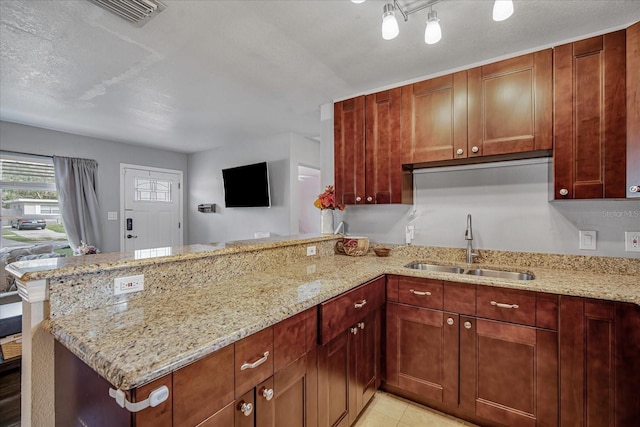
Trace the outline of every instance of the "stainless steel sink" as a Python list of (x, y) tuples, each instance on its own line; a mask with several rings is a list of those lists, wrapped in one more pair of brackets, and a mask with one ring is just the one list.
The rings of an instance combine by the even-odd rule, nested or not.
[(471, 269), (467, 269), (457, 266), (432, 264), (419, 262), (413, 262), (404, 266), (404, 267), (419, 270), (460, 274), (467, 274), (471, 275), (496, 278), (512, 280), (534, 280), (535, 278), (533, 274), (520, 272), (495, 270), (479, 268)]
[(456, 266), (439, 265), (433, 264), (415, 262), (406, 265), (405, 267), (413, 269), (429, 271), (461, 274), (465, 271), (463, 268)]
[(533, 280), (535, 275), (528, 273), (516, 272), (508, 271), (504, 271), (485, 269), (472, 269), (465, 271), (465, 274), (480, 276), (497, 278), (513, 280)]

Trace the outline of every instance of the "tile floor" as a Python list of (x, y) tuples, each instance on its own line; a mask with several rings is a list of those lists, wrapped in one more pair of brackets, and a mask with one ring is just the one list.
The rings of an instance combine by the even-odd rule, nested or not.
[(471, 427), (475, 425), (439, 412), (421, 405), (387, 393), (379, 390), (374, 396), (371, 401), (354, 426), (355, 427), (463, 427), (461, 426)]

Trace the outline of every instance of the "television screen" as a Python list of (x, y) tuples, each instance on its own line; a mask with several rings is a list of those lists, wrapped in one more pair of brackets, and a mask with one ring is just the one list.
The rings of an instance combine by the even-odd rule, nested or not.
[(222, 170), (225, 195), (225, 206), (229, 208), (236, 207), (270, 207), (270, 195), (267, 162), (253, 164), (225, 169)]

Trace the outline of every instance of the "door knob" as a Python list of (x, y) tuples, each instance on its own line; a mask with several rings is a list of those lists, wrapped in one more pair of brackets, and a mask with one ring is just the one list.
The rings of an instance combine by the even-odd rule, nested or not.
[(253, 410), (253, 406), (252, 403), (243, 402), (239, 405), (239, 409), (245, 416), (249, 416), (252, 412)]
[(133, 238), (137, 238), (139, 236), (135, 235), (128, 234), (126, 237), (129, 239)]
[(359, 202), (363, 199), (359, 196), (356, 197), (356, 202)]
[(368, 199), (367, 200), (368, 202), (372, 202), (373, 200), (374, 199), (370, 196), (366, 198)]
[(473, 146), (472, 148), (472, 152), (474, 153), (478, 153), (479, 149), (477, 146)]
[(568, 190), (563, 188), (564, 189), (559, 190), (559, 194), (563, 196), (569, 195), (568, 194)]
[(272, 389), (263, 388), (262, 393), (261, 393), (264, 398), (268, 401), (269, 401), (273, 398), (274, 394), (274, 390)]
[(456, 154), (461, 155), (464, 153), (463, 149), (459, 148), (461, 149), (457, 149)]

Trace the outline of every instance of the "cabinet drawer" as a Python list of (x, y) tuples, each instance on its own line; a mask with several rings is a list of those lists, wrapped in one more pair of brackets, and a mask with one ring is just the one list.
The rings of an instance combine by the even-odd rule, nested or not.
[(487, 318), (531, 326), (536, 326), (536, 292), (484, 286), (478, 286), (477, 291), (476, 306), (477, 316)]
[(380, 277), (321, 304), (320, 309), (321, 333), (321, 344), (326, 344), (349, 327), (382, 305), (385, 300), (385, 277)]
[(312, 349), (316, 342), (317, 326), (317, 313), (315, 307), (284, 320), (274, 325), (274, 372), (277, 372), (286, 367)]
[(398, 281), (398, 301), (401, 303), (419, 306), (428, 308), (443, 309), (443, 282), (439, 280), (402, 277)]
[(270, 327), (249, 336), (235, 343), (235, 356), (234, 360), (235, 382), (235, 394), (236, 398), (240, 396), (264, 380), (273, 375), (274, 369), (273, 344), (274, 340), (273, 327)]

